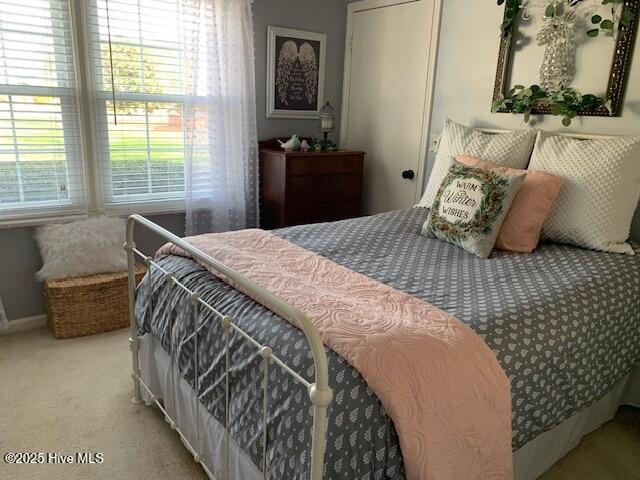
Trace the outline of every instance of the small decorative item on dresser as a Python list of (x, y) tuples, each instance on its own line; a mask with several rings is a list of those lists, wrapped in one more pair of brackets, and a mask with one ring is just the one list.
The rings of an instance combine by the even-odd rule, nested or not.
[(320, 125), (320, 130), (324, 136), (324, 141), (327, 142), (328, 138), (328, 133), (335, 130), (335, 109), (331, 106), (328, 100), (325, 105), (321, 109), (319, 113)]
[(361, 214), (362, 173), (365, 153), (358, 151), (300, 151), (288, 152), (278, 149), (276, 140), (261, 141), (260, 160), (260, 228), (270, 229), (302, 224), (332, 221), (355, 217)]
[(320, 150), (324, 151), (337, 149), (336, 144), (328, 140), (328, 134), (335, 130), (335, 110), (327, 100), (325, 105), (321, 108), (319, 113), (320, 125), (320, 131), (323, 135), (323, 140), (319, 141)]
[[(69, 338), (97, 334), (128, 327), (129, 321), (127, 271), (123, 272), (106, 273), (56, 280), (45, 280), (44, 285), (44, 291), (47, 313), (47, 322), (52, 333), (56, 339)], [(139, 266), (136, 270), (136, 282), (140, 281), (146, 272), (145, 267)]]
[(280, 145), (281, 148), (288, 152), (300, 150), (301, 142), (298, 136), (294, 134), (289, 140), (285, 141), (277, 140)]

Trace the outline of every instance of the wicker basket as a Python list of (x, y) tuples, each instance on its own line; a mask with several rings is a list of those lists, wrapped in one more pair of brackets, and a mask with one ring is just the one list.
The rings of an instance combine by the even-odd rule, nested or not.
[[(129, 326), (128, 295), (128, 283), (127, 272), (116, 272), (57, 280), (44, 281), (44, 290), (47, 312), (47, 321), (50, 329), (56, 339), (84, 336), (106, 332), (123, 328)], [(145, 267), (137, 266), (135, 279), (139, 282), (146, 272)]]

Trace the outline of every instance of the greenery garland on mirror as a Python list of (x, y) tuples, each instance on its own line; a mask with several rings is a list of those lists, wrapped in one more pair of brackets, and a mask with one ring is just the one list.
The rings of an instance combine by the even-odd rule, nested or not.
[[(532, 85), (528, 87), (517, 85), (505, 94), (500, 94), (492, 106), (492, 112), (507, 109), (516, 114), (524, 114), (524, 121), (529, 122), (532, 110), (539, 106), (548, 107), (552, 115), (561, 116), (563, 126), (569, 126), (580, 111), (591, 110), (604, 107), (611, 113), (611, 103), (609, 99), (590, 94), (583, 94), (574, 88), (564, 87), (555, 92), (547, 91), (538, 85)], [(624, 10), (620, 13), (620, 7), (624, 5), (624, 0), (602, 0), (602, 5), (611, 5), (611, 19), (603, 19), (601, 15), (593, 15), (590, 23), (595, 27), (590, 29), (585, 33), (590, 37), (597, 37), (602, 33), (611, 37), (620, 25), (628, 26), (634, 18), (633, 13)], [(505, 11), (504, 20), (500, 27), (501, 35), (508, 40), (513, 34), (517, 17), (522, 7), (522, 0), (497, 0), (497, 6), (505, 5)], [(545, 10), (545, 17), (551, 17), (564, 14), (565, 5), (556, 1), (551, 1)], [(576, 8), (583, 0), (566, 0), (566, 8)]]
[(555, 92), (547, 92), (537, 84), (527, 87), (518, 84), (505, 95), (501, 94), (492, 106), (492, 112), (496, 112), (502, 109), (507, 109), (516, 114), (524, 114), (524, 121), (529, 122), (532, 110), (537, 106), (546, 106), (550, 107), (551, 114), (562, 117), (562, 124), (567, 128), (572, 122), (573, 118), (577, 116), (580, 111), (596, 109), (602, 105), (611, 112), (611, 100), (589, 94), (583, 94), (572, 88), (563, 88)]
[[(624, 0), (602, 0), (602, 5), (611, 5), (611, 19), (606, 19), (597, 14), (592, 15), (591, 22), (594, 27), (586, 31), (586, 35), (593, 37), (597, 37), (601, 33), (611, 36), (613, 36), (616, 26), (621, 24), (628, 27), (634, 18), (634, 13), (624, 10), (620, 11), (620, 7), (624, 6)], [(505, 13), (504, 20), (500, 27), (503, 36), (511, 36), (516, 19), (522, 7), (522, 0), (497, 0), (497, 6), (505, 5)], [(564, 7), (562, 3), (550, 2), (544, 12), (547, 17), (552, 17), (564, 13)], [(575, 8), (585, 0), (566, 0), (568, 8)]]

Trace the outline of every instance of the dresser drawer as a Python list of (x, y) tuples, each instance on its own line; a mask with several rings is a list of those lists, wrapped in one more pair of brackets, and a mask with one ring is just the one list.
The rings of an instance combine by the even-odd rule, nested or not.
[(292, 205), (291, 212), (291, 225), (315, 223), (341, 220), (356, 217), (360, 215), (359, 206), (357, 202), (351, 201), (335, 201), (324, 203), (296, 203)]
[(307, 203), (324, 203), (339, 200), (359, 200), (361, 189), (361, 176), (354, 174), (333, 175), (329, 174), (320, 176), (305, 176), (291, 177), (289, 181), (290, 194), (292, 201)]
[(339, 173), (360, 173), (362, 166), (362, 159), (361, 155), (330, 155), (332, 156), (318, 157), (314, 156), (304, 157), (293, 157), (288, 160), (288, 170), (290, 175), (307, 175)]

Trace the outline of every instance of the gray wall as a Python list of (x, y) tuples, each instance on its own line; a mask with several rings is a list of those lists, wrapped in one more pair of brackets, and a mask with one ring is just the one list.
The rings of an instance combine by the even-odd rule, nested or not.
[[(345, 26), (346, 22), (346, 4), (341, 0), (256, 0), (253, 5), (256, 55), (256, 83), (258, 126), (259, 138), (264, 139), (285, 136), (295, 133), (301, 136), (319, 136), (317, 120), (279, 119), (266, 119), (266, 88), (265, 84), (266, 70), (267, 25), (318, 32), (327, 34), (325, 82), (324, 97), (336, 108), (338, 127), (339, 127), (342, 92)], [(339, 139), (339, 130), (333, 133), (333, 139)]]
[[(509, 114), (492, 114), (490, 110), (499, 42), (498, 25), (502, 22), (503, 9), (497, 7), (495, 2), (489, 1), (475, 2), (471, 9), (469, 0), (444, 0), (435, 89), (431, 123), (432, 132), (441, 132), (445, 116), (463, 124), (500, 129), (520, 129), (527, 128), (520, 116)], [(630, 74), (623, 115), (619, 118), (578, 117), (569, 128), (563, 128), (558, 117), (547, 116), (535, 118), (535, 126), (544, 130), (598, 134), (640, 135), (640, 34), (635, 45), (635, 55)], [(640, 241), (640, 208), (636, 213), (631, 237)], [(535, 58), (534, 49), (517, 52), (523, 56), (532, 55), (531, 62), (537, 70), (539, 63)], [(431, 171), (433, 164), (433, 154), (429, 154), (427, 174)], [(612, 41), (607, 38), (602, 38), (597, 41)]]
[[(339, 113), (341, 102), (346, 6), (343, 0), (255, 0), (253, 5), (255, 36), (255, 58), (258, 134), (260, 139), (289, 136), (293, 133), (305, 136), (317, 136), (317, 120), (266, 119), (266, 50), (267, 26), (270, 25), (327, 33), (327, 47), (325, 81), (325, 99), (331, 102)], [(36, 281), (34, 275), (41, 265), (40, 257), (30, 228), (0, 229), (0, 293), (10, 320), (38, 315), (44, 313), (41, 285)], [(184, 235), (184, 214), (149, 217), (155, 222), (179, 235)], [(151, 251), (159, 245), (152, 236), (142, 234), (135, 240), (144, 251)], [(337, 130), (334, 138), (340, 138)]]

